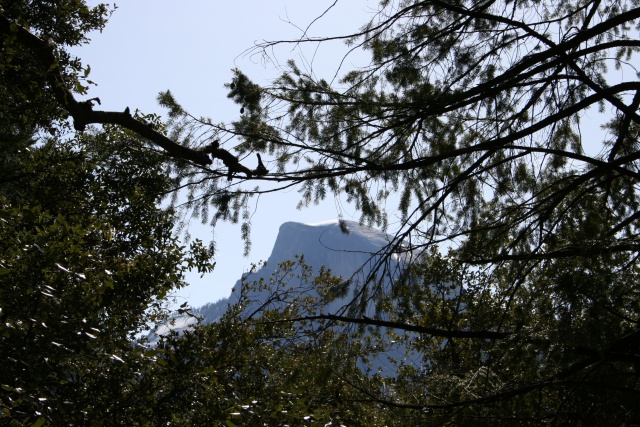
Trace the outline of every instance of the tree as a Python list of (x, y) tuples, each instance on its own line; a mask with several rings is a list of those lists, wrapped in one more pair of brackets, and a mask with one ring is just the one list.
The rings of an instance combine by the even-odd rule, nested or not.
[[(90, 8), (81, 0), (64, 0), (56, 3), (40, 1), (34, 2), (5, 0), (0, 3), (0, 50), (2, 54), (2, 66), (0, 72), (0, 81), (2, 105), (0, 112), (4, 126), (10, 126), (6, 131), (27, 133), (28, 137), (36, 129), (54, 132), (53, 121), (66, 118), (64, 107), (53, 94), (58, 87), (49, 81), (47, 76), (56, 71), (66, 86), (82, 94), (86, 93), (89, 69), (84, 69), (79, 59), (71, 56), (64, 48), (82, 44), (88, 41), (85, 35), (89, 31), (103, 29), (110, 11), (104, 3)], [(55, 53), (55, 63), (60, 66), (55, 70), (43, 63), (33, 49), (45, 48), (39, 53), (51, 52), (53, 46), (59, 46)], [(42, 40), (42, 46), (33, 43), (34, 40)], [(25, 34), (32, 36), (25, 40)]]
[(175, 217), (172, 210), (158, 207), (159, 197), (172, 183), (163, 172), (161, 159), (137, 148), (138, 141), (130, 135), (112, 129), (103, 132), (89, 133), (62, 143), (54, 139), (23, 150), (20, 164), (4, 177), (0, 186), (0, 336), (0, 358), (3, 362), (0, 384), (2, 390), (0, 425), (13, 423), (83, 425), (89, 422), (117, 424), (139, 419), (141, 405), (132, 405), (130, 401), (137, 388), (136, 379), (144, 367), (156, 363), (143, 347), (134, 343), (138, 335), (168, 315), (167, 294), (184, 285), (184, 272), (194, 267), (208, 272), (210, 253), (196, 240), (188, 250), (179, 244), (173, 232)]
[[(370, 66), (345, 73), (336, 86), (293, 64), (271, 85), (262, 88), (237, 69), (228, 95), (246, 110), (239, 120), (227, 126), (192, 117), (171, 98), (160, 98), (172, 111), (175, 130), (185, 134), (201, 128), (240, 139), (239, 153), (268, 152), (278, 167), (269, 177), (278, 189), (299, 185), (303, 206), (329, 196), (346, 196), (362, 214), (361, 221), (393, 229), (395, 237), (387, 253), (402, 256), (409, 267), (388, 298), (379, 299), (379, 317), (365, 320), (357, 310), (338, 320), (419, 332), (407, 336), (407, 345), (420, 351), (425, 361), (423, 372), (400, 367), (401, 376), (391, 393), (369, 390), (372, 401), (413, 408), (415, 417), (461, 422), (586, 423), (619, 425), (640, 420), (637, 407), (639, 334), (638, 329), (638, 137), (640, 89), (634, 55), (639, 48), (638, 25), (640, 10), (636, 2), (592, 1), (382, 1), (372, 20), (357, 33), (341, 37), (353, 48), (370, 53)], [(192, 188), (195, 208), (213, 203), (225, 216), (261, 190), (219, 189), (215, 180), (208, 189)], [(265, 55), (278, 46), (293, 43), (321, 43), (334, 37), (265, 43), (258, 47)], [(376, 283), (372, 275), (360, 283), (358, 295), (374, 296)], [(391, 221), (380, 200), (396, 202), (398, 220)], [(448, 260), (440, 260), (434, 249), (450, 250)]]
[[(161, 338), (158, 348), (168, 351), (163, 356), (166, 364), (159, 365), (145, 388), (155, 390), (156, 401), (151, 425), (162, 425), (169, 419), (173, 425), (242, 425), (377, 426), (388, 425), (393, 419), (393, 411), (362, 400), (358, 387), (377, 390), (382, 384), (381, 378), (366, 375), (357, 365), (372, 351), (372, 345), (365, 342), (357, 344), (338, 327), (316, 321), (290, 322), (295, 318), (314, 311), (323, 305), (322, 298), (309, 291), (314, 288), (328, 286), (337, 279), (327, 273), (317, 279), (312, 269), (301, 260), (281, 263), (270, 278), (243, 282), (238, 304), (232, 305), (219, 321), (198, 327), (179, 335), (174, 333)], [(274, 299), (253, 301), (255, 294), (268, 289)], [(284, 296), (290, 303), (285, 311), (278, 303)]]
[[(399, 375), (385, 387), (366, 386), (359, 390), (368, 402), (404, 411), (418, 424), (427, 419), (441, 422), (629, 424), (640, 418), (636, 406), (639, 340), (637, 295), (638, 213), (638, 77), (633, 61), (637, 49), (640, 8), (636, 2), (577, 0), (558, 2), (519, 1), (385, 0), (360, 32), (342, 37), (351, 47), (371, 54), (370, 66), (345, 73), (335, 86), (290, 62), (287, 70), (271, 86), (260, 87), (237, 69), (228, 93), (245, 111), (237, 121), (227, 125), (192, 116), (166, 91), (158, 99), (170, 109), (171, 126), (168, 135), (131, 113), (94, 111), (91, 101), (77, 101), (64, 73), (78, 76), (56, 57), (60, 50), (46, 40), (47, 31), (3, 6), (0, 32), (5, 40), (27, 47), (24, 60), (50, 105), (71, 116), (78, 132), (91, 123), (117, 124), (146, 138), (174, 159), (169, 165), (173, 178), (190, 189), (188, 209), (204, 217), (212, 205), (215, 219), (241, 220), (248, 238), (250, 196), (299, 186), (302, 207), (329, 195), (344, 196), (362, 213), (361, 221), (392, 229), (395, 237), (386, 255), (401, 258), (407, 267), (385, 297), (376, 279), (385, 263), (355, 285), (358, 299), (349, 313), (326, 315), (324, 319), (390, 329), (425, 361), (423, 370), (399, 364)], [(233, 174), (240, 159), (219, 145), (210, 145), (212, 139), (238, 138), (238, 154), (267, 153), (272, 159), (269, 175)], [(373, 319), (356, 310), (375, 297), (380, 312)], [(246, 180), (266, 181), (267, 188), (244, 188)], [(380, 201), (395, 201), (398, 211), (386, 213)], [(258, 45), (264, 54), (288, 41)], [(292, 43), (321, 43), (330, 39), (305, 38)], [(436, 250), (450, 251), (444, 260)]]
[[(180, 244), (174, 232), (176, 217), (173, 209), (159, 206), (163, 196), (174, 187), (172, 179), (165, 173), (165, 156), (149, 151), (145, 141), (134, 133), (107, 125), (101, 130), (84, 126), (84, 133), (70, 134), (66, 121), (70, 108), (90, 113), (92, 101), (77, 103), (71, 90), (83, 95), (88, 71), (64, 49), (85, 41), (86, 31), (102, 28), (109, 10), (103, 4), (90, 9), (82, 1), (36, 2), (0, 2), (0, 95), (3, 101), (0, 110), (0, 321), (0, 425), (148, 425), (156, 390), (146, 390), (140, 378), (150, 379), (158, 362), (157, 352), (145, 346), (139, 335), (167, 317), (170, 292), (184, 285), (186, 270), (211, 271), (211, 251), (195, 240), (188, 249)], [(139, 116), (148, 128), (163, 129), (155, 115)]]

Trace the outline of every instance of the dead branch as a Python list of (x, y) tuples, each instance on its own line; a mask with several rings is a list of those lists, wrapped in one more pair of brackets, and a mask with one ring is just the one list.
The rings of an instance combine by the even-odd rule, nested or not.
[[(175, 142), (146, 124), (132, 117), (128, 107), (122, 112), (93, 110), (93, 101), (100, 101), (96, 98), (85, 101), (77, 101), (65, 82), (55, 53), (57, 45), (51, 40), (44, 40), (31, 33), (25, 28), (13, 22), (5, 16), (0, 14), (0, 35), (7, 36), (12, 36), (23, 46), (30, 50), (41, 63), (47, 75), (56, 99), (65, 109), (73, 119), (74, 127), (77, 131), (83, 131), (88, 124), (115, 124), (128, 129), (145, 138), (162, 148), (172, 157), (190, 161), (203, 166), (210, 165), (212, 161), (207, 153), (186, 147)], [(224, 150), (220, 149), (220, 153), (216, 152), (209, 153), (212, 157), (221, 159), (229, 168), (226, 153), (233, 156)], [(235, 171), (249, 171), (247, 177), (252, 177), (251, 170), (240, 164), (236, 157)]]

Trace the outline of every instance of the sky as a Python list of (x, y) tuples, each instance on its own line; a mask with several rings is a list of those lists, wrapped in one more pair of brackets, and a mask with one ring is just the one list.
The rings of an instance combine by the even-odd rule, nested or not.
[[(239, 107), (227, 99), (224, 84), (230, 82), (232, 68), (239, 68), (258, 84), (267, 84), (278, 75), (277, 64), (264, 61), (259, 55), (246, 55), (247, 50), (263, 40), (296, 40), (313, 21), (307, 35), (321, 36), (351, 33), (367, 22), (378, 2), (370, 0), (318, 0), (314, 1), (286, 0), (240, 0), (221, 2), (206, 0), (189, 0), (182, 2), (163, 0), (130, 0), (119, 4), (103, 31), (90, 34), (91, 42), (72, 51), (92, 68), (89, 78), (98, 85), (89, 89), (89, 97), (99, 97), (102, 103), (100, 109), (110, 111), (122, 111), (126, 106), (147, 113), (165, 114), (155, 100), (159, 92), (169, 89), (181, 105), (195, 115), (210, 117), (214, 122), (229, 121), (239, 116)], [(295, 190), (260, 197), (252, 217), (252, 251), (248, 257), (244, 257), (239, 225), (221, 224), (214, 230), (194, 219), (189, 228), (190, 235), (208, 243), (213, 237), (217, 248), (215, 271), (202, 277), (197, 272), (186, 276), (190, 285), (177, 293), (177, 305), (187, 302), (195, 307), (227, 297), (238, 279), (255, 263), (267, 259), (275, 242), (279, 226), (286, 221), (314, 223), (337, 218), (339, 214), (346, 220), (359, 220), (359, 215), (355, 209), (331, 198), (321, 205), (297, 210), (299, 195)], [(311, 66), (319, 76), (331, 80), (347, 48), (340, 42), (320, 46), (306, 45), (296, 48), (290, 45), (281, 48), (274, 55), (281, 65), (291, 58), (303, 67)], [(344, 69), (357, 66), (355, 56), (343, 65)], [(313, 22), (326, 11), (322, 18)]]

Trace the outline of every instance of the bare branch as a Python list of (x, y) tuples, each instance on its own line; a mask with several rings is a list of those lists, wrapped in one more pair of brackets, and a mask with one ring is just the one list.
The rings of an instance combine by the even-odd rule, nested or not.
[(30, 50), (40, 60), (49, 80), (56, 99), (67, 111), (74, 121), (74, 128), (79, 131), (83, 131), (88, 124), (116, 124), (128, 129), (145, 138), (164, 149), (172, 157), (193, 162), (199, 165), (206, 166), (213, 162), (206, 153), (186, 147), (175, 142), (146, 124), (132, 117), (127, 108), (124, 112), (102, 111), (93, 110), (92, 100), (78, 102), (64, 80), (55, 54), (56, 46), (51, 40), (46, 41), (36, 36), (23, 27), (14, 23), (3, 15), (0, 15), (0, 33), (6, 36), (14, 35), (21, 44)]

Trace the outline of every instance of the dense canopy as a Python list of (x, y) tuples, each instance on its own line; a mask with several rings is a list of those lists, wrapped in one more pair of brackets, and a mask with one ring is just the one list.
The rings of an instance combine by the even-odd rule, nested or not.
[[(267, 58), (280, 48), (342, 39), (351, 50), (369, 55), (369, 65), (324, 79), (290, 61), (284, 73), (263, 87), (237, 68), (228, 86), (230, 98), (238, 104), (240, 117), (230, 124), (193, 116), (166, 90), (158, 101), (169, 110), (167, 123), (143, 113), (98, 111), (98, 100), (82, 100), (86, 75), (79, 60), (69, 57), (65, 48), (83, 42), (87, 31), (103, 27), (110, 9), (77, 1), (0, 1), (0, 149), (3, 155), (0, 188), (2, 246), (0, 250), (0, 353), (8, 368), (2, 372), (1, 423), (52, 424), (72, 415), (77, 426), (90, 421), (156, 425), (226, 424), (413, 425), (435, 424), (630, 425), (638, 422), (640, 332), (638, 154), (640, 87), (636, 53), (640, 46), (640, 1), (383, 0), (358, 33), (264, 43), (254, 48)], [(382, 227), (395, 237), (374, 268), (359, 276), (336, 279), (325, 271), (316, 279), (301, 262), (282, 265), (272, 281), (243, 285), (243, 301), (217, 323), (162, 340), (158, 348), (136, 347), (131, 340), (190, 266), (210, 270), (209, 252), (197, 243), (188, 252), (175, 241), (173, 210), (159, 207), (161, 193), (187, 198), (183, 208), (204, 220), (242, 222), (242, 234), (249, 243), (253, 196), (291, 188), (299, 189), (301, 208), (331, 196), (354, 205), (364, 223)], [(281, 304), (249, 317), (243, 312), (253, 289), (271, 288)], [(392, 345), (404, 348), (407, 357), (392, 358), (393, 376), (365, 367)], [(322, 305), (347, 292), (353, 303), (340, 313), (324, 313)], [(320, 292), (313, 298), (290, 289), (298, 283), (313, 284)], [(86, 393), (103, 390), (89, 400)]]
[[(289, 62), (289, 69), (270, 86), (260, 87), (237, 69), (229, 94), (246, 112), (232, 125), (210, 126), (221, 135), (233, 135), (243, 142), (236, 148), (242, 153), (265, 150), (277, 162), (272, 177), (280, 187), (299, 186), (302, 206), (327, 197), (346, 197), (362, 213), (362, 221), (384, 227), (396, 235), (388, 253), (402, 253), (411, 267), (389, 295), (376, 297), (377, 279), (371, 274), (358, 284), (360, 298), (378, 298), (378, 319), (362, 319), (357, 311), (342, 320), (379, 326), (392, 321), (408, 346), (423, 356), (424, 370), (416, 371), (400, 366), (395, 388), (368, 392), (373, 401), (417, 410), (415, 417), (451, 421), (528, 419), (532, 422), (605, 424), (616, 425), (637, 419), (637, 355), (639, 350), (637, 269), (638, 241), (638, 108), (640, 101), (637, 65), (639, 4), (635, 2), (597, 1), (383, 1), (369, 23), (358, 33), (342, 37), (354, 49), (370, 53), (371, 65), (345, 73), (336, 85)], [(227, 209), (229, 192), (213, 186), (214, 191), (194, 189), (194, 200)], [(184, 131), (209, 125), (175, 109), (174, 129)], [(267, 55), (284, 43), (321, 43), (336, 38), (328, 34), (327, 38), (269, 42), (257, 47)], [(438, 336), (401, 334), (417, 325), (449, 331)], [(394, 202), (397, 210), (385, 211), (383, 200)], [(248, 193), (238, 186), (238, 200)]]

